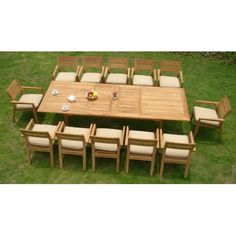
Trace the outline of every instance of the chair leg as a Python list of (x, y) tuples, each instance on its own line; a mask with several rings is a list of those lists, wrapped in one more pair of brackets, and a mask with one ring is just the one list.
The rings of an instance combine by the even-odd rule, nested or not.
[(130, 172), (129, 171), (129, 159), (130, 158), (126, 157), (126, 173)]
[(54, 162), (53, 151), (53, 147), (50, 151), (50, 162), (52, 169), (54, 166)]
[(63, 155), (61, 151), (59, 149), (59, 161), (60, 169), (63, 169)]
[(190, 119), (190, 123), (192, 123), (193, 117), (193, 111)]
[(194, 138), (195, 138), (198, 132), (200, 126), (198, 122), (195, 127), (194, 134)]
[(185, 168), (185, 171), (184, 178), (187, 178), (189, 171), (190, 164), (187, 164)]
[(155, 160), (153, 160), (151, 161), (150, 172), (150, 176), (153, 176), (154, 168)]
[(119, 172), (120, 159), (119, 156), (116, 160), (116, 172)]
[(95, 161), (95, 156), (93, 154), (92, 159), (92, 170), (95, 171), (95, 164), (96, 166)]
[(86, 154), (84, 154), (83, 157), (83, 171), (87, 170), (86, 169)]
[(164, 176), (163, 175), (164, 167), (164, 159), (162, 158), (160, 170), (160, 177)]

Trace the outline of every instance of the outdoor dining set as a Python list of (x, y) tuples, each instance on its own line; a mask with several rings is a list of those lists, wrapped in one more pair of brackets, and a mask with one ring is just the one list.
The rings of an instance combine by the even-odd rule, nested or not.
[[(44, 152), (49, 152), (51, 167), (55, 166), (53, 149), (54, 145), (58, 144), (59, 165), (63, 170), (63, 158), (65, 154), (81, 156), (83, 160), (83, 170), (86, 171), (87, 155), (87, 146), (91, 147), (92, 170), (95, 170), (96, 158), (110, 158), (116, 160), (116, 171), (119, 172), (120, 168), (121, 152), (125, 151), (125, 170), (128, 174), (130, 160), (150, 161), (150, 175), (153, 176), (157, 154), (161, 154), (160, 165), (160, 175), (162, 177), (165, 163), (181, 164), (185, 166), (184, 177), (188, 176), (191, 159), (196, 149), (195, 139), (199, 130), (200, 126), (216, 128), (219, 130), (219, 139), (222, 135), (222, 129), (226, 116), (230, 113), (231, 109), (228, 97), (224, 96), (217, 102), (197, 100), (193, 108), (192, 116), (190, 118), (185, 92), (181, 61), (161, 60), (159, 68), (155, 68), (155, 60), (145, 58), (134, 58), (133, 67), (129, 67), (129, 59), (121, 57), (109, 57), (106, 65), (104, 65), (102, 56), (83, 56), (79, 63), (77, 56), (58, 56), (56, 65), (52, 75), (52, 80), (45, 95), (41, 87), (22, 86), (17, 80), (12, 81), (7, 90), (13, 109), (13, 119), (15, 123), (15, 115), (17, 110), (32, 111), (33, 117), (25, 128), (21, 130), (28, 152), (29, 162), (32, 163), (32, 155), (35, 151)], [(76, 126), (69, 126), (69, 116), (92, 117), (119, 119), (133, 119), (145, 121), (153, 121), (158, 124), (158, 128), (152, 131), (136, 130), (131, 129), (125, 124), (119, 129), (99, 127), (94, 121), (88, 127)], [(193, 135), (191, 131), (187, 134), (170, 134), (163, 131), (163, 121), (194, 122), (195, 126)], [(55, 125), (47, 124), (38, 124), (37, 112), (44, 113), (63, 114), (64, 120)], [(40, 93), (32, 93), (32, 90), (38, 90)]]

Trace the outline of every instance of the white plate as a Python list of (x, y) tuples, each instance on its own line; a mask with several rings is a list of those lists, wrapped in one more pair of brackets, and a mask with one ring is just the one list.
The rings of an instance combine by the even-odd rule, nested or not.
[(68, 111), (70, 108), (68, 104), (64, 104), (61, 108), (62, 111)]
[(76, 100), (76, 96), (72, 95), (71, 95), (67, 97), (68, 101), (71, 102), (75, 102)]
[(52, 89), (51, 94), (54, 95), (58, 95), (59, 93), (60, 92), (56, 89)]

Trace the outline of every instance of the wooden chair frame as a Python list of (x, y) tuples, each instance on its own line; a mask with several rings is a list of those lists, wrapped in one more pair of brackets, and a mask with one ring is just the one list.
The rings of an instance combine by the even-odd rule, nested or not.
[[(219, 140), (221, 140), (222, 136), (223, 125), (225, 120), (225, 119), (231, 111), (231, 107), (227, 96), (226, 95), (218, 102), (211, 101), (197, 100), (195, 101), (195, 105), (208, 105), (213, 106), (217, 113), (220, 118), (216, 119), (208, 119), (200, 118), (197, 122), (194, 118), (194, 110), (191, 117), (191, 123), (193, 119), (196, 124), (194, 132), (194, 137), (196, 137), (199, 130), (200, 126), (204, 127), (213, 128), (217, 128), (219, 131)], [(207, 124), (202, 123), (202, 121), (210, 121), (219, 122), (219, 125)]]
[(78, 66), (78, 60), (77, 56), (58, 56), (57, 59), (57, 64), (54, 69), (53, 75), (52, 76), (52, 80), (55, 80), (58, 74), (58, 73), (63, 71), (63, 68), (69, 68), (74, 69), (72, 70), (76, 72), (76, 80), (77, 82), (80, 66), (79, 64)]
[(105, 66), (103, 66), (103, 60), (101, 56), (83, 56), (82, 59), (82, 65), (79, 70), (78, 77), (79, 81), (80, 81), (83, 75), (87, 70), (87, 69), (92, 68), (98, 68), (101, 72), (101, 82), (103, 79), (105, 70)]
[[(13, 80), (7, 90), (7, 93), (11, 101), (12, 106), (13, 110), (13, 122), (15, 122), (15, 118), (16, 114), (15, 114), (17, 110), (26, 111), (32, 111), (33, 113), (33, 117), (36, 123), (37, 121), (38, 123), (37, 113), (37, 109), (34, 105), (34, 103), (23, 102), (17, 101), (17, 99), (18, 97), (23, 95), (26, 91), (33, 90), (40, 90), (44, 95), (43, 90), (44, 89), (40, 87), (30, 86), (22, 86), (17, 80)], [(30, 105), (33, 107), (29, 108), (16, 108), (17, 104), (23, 104)]]
[[(159, 129), (156, 130), (155, 139), (151, 140), (140, 139), (134, 138), (129, 138), (129, 128), (127, 125), (126, 130), (125, 145), (127, 148), (126, 162), (126, 166), (125, 168), (127, 174), (129, 171), (129, 161), (131, 160), (148, 161), (151, 163), (150, 168), (150, 176), (153, 176), (154, 170), (155, 160), (157, 149), (158, 147), (159, 149)], [(153, 147), (153, 152), (150, 156), (150, 154), (141, 154), (131, 153), (130, 150), (130, 145), (148, 146)]]
[[(125, 125), (123, 128), (121, 141), (120, 138), (114, 138), (100, 137), (96, 137), (95, 132), (96, 134), (96, 124), (94, 124), (93, 127), (92, 133), (90, 137), (91, 138), (92, 154), (92, 170), (95, 171), (96, 162), (96, 158), (107, 158), (116, 159), (116, 172), (119, 172), (120, 166), (120, 150), (123, 145), (124, 141), (125, 133)], [(103, 143), (116, 144), (117, 146), (117, 151), (113, 151), (97, 150), (95, 147), (95, 142)]]
[[(164, 145), (162, 129), (160, 129), (160, 148), (162, 151), (162, 156), (160, 170), (160, 174), (161, 178), (163, 176), (164, 168), (165, 163), (180, 164), (186, 165), (185, 166), (185, 171), (184, 175), (185, 179), (187, 177), (189, 173), (189, 169), (193, 153), (194, 152), (196, 151), (196, 144), (194, 141), (193, 135), (191, 131), (190, 132), (188, 136), (189, 142), (189, 144), (180, 143), (172, 142), (165, 142), (165, 144)], [(176, 158), (172, 156), (167, 156), (166, 153), (167, 148), (178, 149), (183, 150), (187, 150), (190, 152), (189, 153), (188, 157), (182, 159), (177, 157)]]
[(175, 73), (180, 82), (180, 86), (183, 87), (184, 82), (182, 70), (182, 63), (180, 61), (170, 60), (161, 60), (160, 63), (160, 69), (158, 69), (157, 76), (157, 80), (158, 86), (160, 83), (160, 77), (162, 73)]
[[(58, 141), (59, 159), (60, 168), (63, 169), (63, 155), (66, 154), (81, 156), (82, 156), (83, 160), (83, 169), (85, 172), (86, 168), (86, 149), (87, 145), (90, 141), (89, 142), (89, 137), (92, 131), (93, 124), (90, 125), (89, 131), (89, 135), (87, 139), (85, 139), (84, 135), (68, 134), (63, 132), (65, 125), (64, 121), (62, 121), (61, 124), (60, 128), (57, 133), (56, 131), (56, 136)], [(81, 150), (75, 149), (63, 148), (62, 144), (62, 140), (79, 141), (80, 141), (83, 143), (83, 147)]]
[(113, 73), (111, 72), (115, 69), (123, 69), (127, 74), (127, 84), (131, 83), (130, 82), (131, 72), (131, 68), (128, 67), (128, 58), (122, 57), (112, 57), (108, 58), (108, 65), (105, 69), (104, 76), (104, 82), (106, 83), (107, 78), (109, 73)]
[[(37, 151), (40, 152), (49, 152), (50, 154), (50, 161), (51, 167), (54, 167), (54, 163), (53, 148), (55, 137), (51, 137), (49, 133), (48, 132), (38, 131), (33, 131), (32, 128), (34, 127), (35, 123), (33, 119), (31, 119), (29, 123), (25, 129), (20, 129), (22, 133), (25, 140), (26, 147), (28, 152), (28, 155), (29, 163), (32, 164), (32, 153)], [(29, 137), (46, 138), (49, 140), (49, 146), (47, 147), (39, 146), (30, 144), (29, 139)], [(60, 121), (57, 126), (57, 131), (60, 129), (61, 123)]]
[(133, 85), (133, 78), (135, 74), (142, 70), (144, 71), (148, 71), (150, 72), (153, 79), (153, 86), (156, 86), (157, 80), (157, 70), (155, 68), (155, 64), (153, 59), (135, 58), (134, 62), (134, 66), (135, 67), (131, 68), (131, 82)]

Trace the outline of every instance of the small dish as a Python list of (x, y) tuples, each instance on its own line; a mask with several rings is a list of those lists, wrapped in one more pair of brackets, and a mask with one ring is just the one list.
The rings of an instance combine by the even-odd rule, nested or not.
[(92, 90), (91, 90), (86, 93), (86, 97), (90, 100), (95, 100), (98, 96), (97, 90), (96, 92), (93, 88)]
[(59, 94), (59, 91), (56, 89), (52, 89), (51, 94), (54, 95), (54, 96)]
[(62, 111), (68, 111), (70, 108), (68, 104), (63, 104), (63, 106), (61, 108)]
[(69, 95), (67, 98), (69, 102), (75, 102), (76, 100), (76, 96), (72, 95)]

